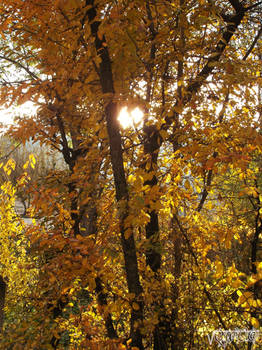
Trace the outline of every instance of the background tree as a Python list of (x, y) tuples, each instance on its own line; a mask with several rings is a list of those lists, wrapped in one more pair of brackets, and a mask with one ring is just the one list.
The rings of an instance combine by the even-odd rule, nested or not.
[(24, 182), (20, 189), (18, 185), (16, 192), (16, 207), (20, 215), (25, 216), (27, 215), (27, 210), (30, 206), (31, 199), (30, 192), (30, 186), (34, 186), (36, 187), (41, 183), (41, 179), (45, 178), (50, 172), (62, 170), (64, 166), (61, 156), (56, 152), (47, 147), (43, 147), (39, 144), (30, 142), (24, 145), (14, 142), (12, 139), (2, 136), (0, 145), (3, 163), (7, 160), (11, 158), (15, 163), (14, 169), (8, 174), (4, 171), (3, 167), (0, 175), (2, 183), (9, 180), (14, 187), (19, 183), (19, 179), (27, 174), (27, 187)]

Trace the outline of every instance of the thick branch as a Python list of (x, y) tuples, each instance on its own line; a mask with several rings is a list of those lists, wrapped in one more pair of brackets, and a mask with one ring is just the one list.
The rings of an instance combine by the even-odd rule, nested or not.
[(188, 85), (185, 92), (183, 100), (183, 105), (189, 103), (195, 93), (197, 93), (203, 84), (203, 83), (212, 72), (219, 61), (225, 49), (236, 30), (240, 24), (246, 12), (242, 9), (239, 13), (232, 18), (232, 24), (228, 24), (222, 38), (218, 43), (216, 47), (213, 52), (210, 56), (206, 64), (198, 75), (191, 84)]
[(62, 151), (65, 161), (69, 166), (69, 167), (72, 172), (73, 168), (72, 159), (70, 150), (66, 136), (64, 125), (62, 119), (58, 113), (56, 116), (57, 122), (61, 136), (62, 140)]
[(246, 60), (254, 48), (257, 43), (259, 39), (261, 34), (262, 34), (262, 25), (258, 32), (251, 45), (246, 53), (242, 59), (244, 61)]
[[(100, 277), (96, 277), (95, 281), (96, 285), (95, 290), (97, 294), (97, 297), (98, 303), (102, 308), (106, 308), (108, 304), (107, 301), (107, 295), (104, 291), (104, 289)], [(107, 312), (104, 313), (105, 321), (105, 327), (106, 325), (107, 334), (110, 339), (114, 339), (118, 338), (116, 331), (114, 327), (112, 318), (111, 313)]]
[(5, 304), (6, 288), (7, 287), (5, 282), (2, 276), (0, 276), (0, 334), (1, 332), (3, 327), (4, 317), (4, 308)]
[(238, 1), (240, 0), (228, 0), (236, 12), (237, 13), (241, 11), (242, 9), (243, 11), (243, 7), (242, 4)]

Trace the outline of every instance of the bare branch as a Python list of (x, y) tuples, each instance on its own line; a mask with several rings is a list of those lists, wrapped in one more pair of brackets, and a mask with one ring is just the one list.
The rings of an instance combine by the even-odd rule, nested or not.
[(184, 104), (187, 104), (191, 99), (194, 93), (196, 93), (202, 85), (203, 83), (212, 72), (216, 64), (217, 64), (230, 40), (244, 17), (245, 13), (246, 12), (242, 11), (236, 15), (232, 19), (232, 23), (228, 24), (222, 38), (218, 43), (215, 49), (211, 54), (206, 64), (198, 75), (191, 84), (189, 84), (186, 90), (186, 93), (184, 97)]
[(262, 25), (258, 32), (252, 43), (250, 47), (242, 59), (244, 61), (248, 58), (249, 54), (250, 54), (257, 43), (259, 38), (260, 38), (260, 36), (262, 33)]
[[(185, 228), (182, 226), (177, 216), (175, 214), (174, 217), (180, 231), (184, 238), (189, 250), (189, 252), (193, 258), (198, 269), (201, 270), (201, 267), (198, 261), (198, 257), (194, 251)], [(228, 328), (223, 320), (222, 316), (219, 311), (215, 304), (215, 302), (209, 291), (207, 289), (205, 285), (205, 281), (201, 281), (203, 284), (202, 289), (203, 287), (203, 291), (207, 298), (220, 323), (225, 330), (229, 329)], [(238, 350), (239, 349), (235, 342), (231, 342), (236, 350)]]
[(241, 12), (239, 11), (243, 10), (243, 5), (238, 1), (240, 0), (228, 0), (234, 9), (235, 9), (236, 13)]
[(20, 62), (13, 59), (9, 57), (3, 56), (1, 54), (0, 59), (2, 59), (14, 64), (15, 65), (21, 68), (27, 72), (33, 79), (38, 80), (39, 80), (39, 78), (36, 74), (31, 71), (21, 63)]
[[(208, 191), (207, 188), (211, 185), (213, 172), (211, 168), (209, 171), (208, 169), (207, 181), (204, 187), (204, 190), (203, 190), (201, 199), (197, 208), (197, 210), (199, 213), (202, 209), (208, 195)], [(215, 159), (215, 154), (214, 157)]]
[(3, 160), (8, 158), (15, 150), (21, 146), (21, 143), (19, 143), (19, 144), (12, 148), (10, 152), (0, 158), (0, 160)]
[(261, 1), (259, 2), (258, 2), (246, 8), (245, 11), (248, 11), (260, 5), (261, 3), (262, 5), (262, 1)]
[(62, 148), (63, 146), (62, 152), (64, 156), (64, 158), (66, 162), (69, 166), (71, 169), (72, 165), (72, 159), (69, 145), (68, 144), (64, 127), (64, 124), (59, 114), (57, 114), (56, 117), (58, 126), (61, 134), (62, 140)]

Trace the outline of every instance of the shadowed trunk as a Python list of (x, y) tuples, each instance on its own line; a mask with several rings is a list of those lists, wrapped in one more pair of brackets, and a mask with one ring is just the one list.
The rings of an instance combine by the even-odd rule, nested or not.
[[(116, 195), (116, 199), (119, 204), (119, 212), (120, 216), (119, 221), (122, 248), (124, 256), (126, 279), (129, 293), (135, 294), (135, 303), (132, 303), (131, 307), (130, 330), (130, 334), (132, 341), (131, 345), (141, 350), (144, 349), (142, 341), (142, 335), (139, 328), (135, 324), (141, 324), (143, 320), (143, 312), (142, 287), (140, 283), (135, 241), (131, 226), (126, 228), (125, 221), (129, 214), (128, 202), (129, 196), (125, 175), (121, 137), (119, 125), (117, 118), (117, 104), (111, 100), (106, 105), (105, 112), (109, 142), (111, 162), (113, 172)], [(101, 60), (99, 67), (99, 75), (102, 92), (104, 94), (112, 94), (112, 99), (115, 92), (114, 88), (112, 71), (110, 58), (104, 35), (100, 39), (98, 32), (100, 22), (96, 20), (96, 9), (93, 0), (87, 0), (85, 4), (93, 6), (87, 11), (87, 15), (90, 25), (92, 34), (95, 39), (95, 45), (96, 51)], [(133, 305), (139, 305), (134, 308)]]
[(5, 282), (2, 276), (0, 276), (0, 332), (2, 332), (4, 320), (4, 308), (5, 304), (6, 288), (7, 287)]

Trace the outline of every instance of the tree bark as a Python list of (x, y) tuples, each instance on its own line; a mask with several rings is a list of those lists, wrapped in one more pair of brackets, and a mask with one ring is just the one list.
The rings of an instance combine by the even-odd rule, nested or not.
[[(128, 201), (129, 197), (124, 168), (120, 129), (117, 119), (117, 104), (111, 99), (107, 104), (105, 108), (105, 112), (109, 142), (111, 162), (113, 171), (114, 180), (116, 195), (116, 199), (119, 205), (121, 242), (124, 256), (126, 278), (129, 293), (135, 294), (135, 303), (138, 307), (133, 307), (134, 303), (131, 304), (130, 334), (132, 341), (131, 345), (140, 349), (144, 349), (142, 339), (142, 335), (139, 326), (141, 326), (143, 319), (143, 312), (142, 287), (140, 283), (135, 241), (131, 227), (126, 227), (125, 221), (129, 214)], [(87, 0), (85, 4), (93, 6), (87, 12), (88, 19), (91, 27), (91, 32), (95, 40), (96, 53), (100, 56), (101, 61), (99, 65), (99, 75), (102, 93), (114, 95), (114, 89), (111, 63), (108, 50), (106, 44), (105, 37), (99, 38), (98, 33), (100, 22), (96, 20), (96, 10), (93, 0)]]
[(4, 308), (5, 304), (6, 288), (7, 287), (5, 282), (2, 276), (0, 276), (0, 333), (2, 332), (4, 320)]

